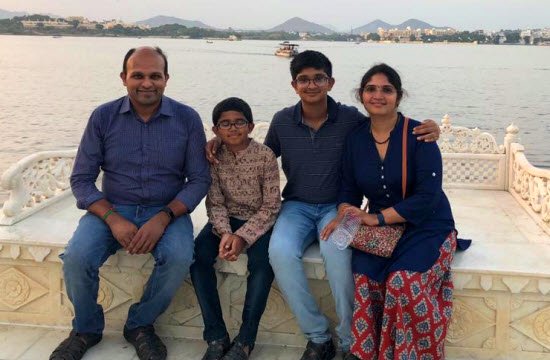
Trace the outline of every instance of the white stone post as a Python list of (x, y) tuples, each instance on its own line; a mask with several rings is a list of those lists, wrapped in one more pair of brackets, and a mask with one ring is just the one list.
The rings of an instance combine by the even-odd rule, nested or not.
[(506, 131), (507, 133), (505, 137), (504, 142), (506, 158), (506, 171), (505, 190), (509, 192), (510, 185), (512, 182), (513, 174), (513, 170), (511, 144), (516, 141), (517, 135), (519, 132), (519, 128), (513, 123), (507, 127)]

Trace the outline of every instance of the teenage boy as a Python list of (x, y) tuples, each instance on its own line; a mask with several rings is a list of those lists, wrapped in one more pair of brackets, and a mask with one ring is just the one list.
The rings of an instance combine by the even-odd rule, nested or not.
[[(288, 181), (282, 193), (284, 203), (272, 233), (269, 249), (269, 256), (278, 284), (295, 316), (300, 327), (308, 341), (301, 360), (330, 360), (336, 355), (329, 328), (329, 321), (321, 312), (313, 296), (304, 271), (302, 257), (307, 247), (317, 240), (322, 229), (337, 215), (336, 200), (340, 185), (341, 156), (346, 135), (368, 119), (355, 108), (338, 103), (328, 95), (335, 82), (332, 76), (332, 64), (325, 55), (316, 51), (303, 51), (292, 60), (290, 70), (292, 78), (291, 84), (301, 101), (276, 113), (273, 118), (264, 143), (278, 156), (282, 156), (282, 166)], [(354, 286), (351, 267), (351, 250), (338, 250), (331, 241), (319, 241), (320, 251), (325, 265), (339, 320), (335, 330), (339, 338), (339, 347), (344, 353), (344, 360), (348, 355), (351, 337), (350, 327), (353, 309)], [(415, 134), (421, 135), (418, 140), (435, 141), (439, 136), (439, 127), (434, 121), (430, 120), (414, 129)], [(217, 141), (210, 141), (206, 149), (209, 162), (216, 162), (214, 151)]]
[[(209, 345), (202, 360), (246, 360), (253, 350), (260, 320), (265, 308), (274, 275), (268, 260), (268, 252), (271, 230), (281, 206), (278, 163), (274, 154), (268, 147), (248, 137), (254, 127), (251, 109), (246, 102), (238, 98), (228, 98), (216, 105), (213, 111), (213, 132), (223, 141), (218, 153), (219, 162), (210, 166), (212, 183), (207, 196), (206, 205), (209, 222), (202, 230), (195, 241), (195, 261), (191, 268), (191, 277), (201, 309), (205, 327), (203, 336)], [(234, 262), (245, 249), (248, 257), (248, 268), (247, 289), (240, 331), (231, 344), (222, 315), (214, 266), (217, 257)]]

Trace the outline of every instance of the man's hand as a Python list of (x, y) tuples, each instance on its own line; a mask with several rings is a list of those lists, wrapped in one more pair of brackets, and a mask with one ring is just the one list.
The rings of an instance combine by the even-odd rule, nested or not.
[(221, 145), (221, 139), (216, 136), (209, 141), (207, 143), (205, 148), (206, 156), (207, 160), (212, 164), (218, 164), (219, 160), (214, 156)]
[(419, 135), (416, 140), (423, 140), (426, 142), (434, 142), (438, 140), (440, 135), (440, 129), (438, 125), (435, 121), (429, 119), (424, 121), (418, 126), (413, 129), (413, 135)]
[(137, 232), (126, 250), (131, 254), (145, 254), (151, 252), (164, 232), (170, 221), (169, 216), (163, 212), (159, 212), (143, 225)]
[(134, 224), (115, 212), (106, 218), (106, 222), (110, 229), (114, 237), (126, 250), (139, 229)]
[(221, 259), (225, 259), (229, 261), (236, 261), (244, 249), (246, 244), (245, 240), (239, 236), (232, 234), (226, 234), (228, 233), (222, 235), (222, 238), (220, 242), (219, 251), (219, 256)]

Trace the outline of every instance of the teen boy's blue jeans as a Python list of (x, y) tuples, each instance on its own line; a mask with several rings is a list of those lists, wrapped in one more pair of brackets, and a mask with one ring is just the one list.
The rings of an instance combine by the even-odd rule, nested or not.
[[(209, 222), (199, 234), (195, 241), (195, 261), (191, 268), (191, 277), (202, 312), (204, 324), (203, 338), (208, 342), (222, 339), (228, 335), (223, 318), (217, 287), (217, 280), (214, 266), (218, 253), (220, 238), (212, 233), (212, 226)], [(265, 309), (274, 275), (268, 260), (268, 247), (271, 235), (271, 230), (263, 235), (246, 250), (248, 261), (247, 266), (249, 274), (247, 280), (247, 286), (240, 330), (235, 340), (245, 345), (254, 345), (256, 338), (261, 317)], [(230, 223), (233, 233), (247, 221), (234, 218), (230, 218)]]
[[(296, 318), (305, 337), (315, 343), (322, 343), (331, 339), (328, 320), (321, 312), (313, 296), (304, 271), (302, 257), (306, 248), (319, 238), (319, 233), (337, 214), (336, 204), (311, 204), (298, 201), (285, 201), (273, 230), (269, 248), (270, 261), (274, 271), (277, 282)], [(353, 310), (354, 283), (351, 267), (351, 249), (339, 250), (332, 242), (319, 240), (320, 252), (324, 262), (328, 279), (335, 302), (339, 323), (335, 329), (340, 341), (339, 348), (345, 351), (349, 350), (351, 337), (351, 322)]]
[[(75, 316), (72, 323), (75, 332), (101, 334), (104, 328), (103, 308), (97, 303), (99, 284), (98, 270), (105, 261), (121, 247), (104, 221), (91, 213), (87, 213), (81, 218), (77, 228), (64, 252), (60, 257), (63, 261), (63, 273), (68, 297), (74, 306)], [(165, 230), (152, 252), (155, 261), (155, 265), (139, 303), (134, 304), (130, 307), (126, 325), (129, 329), (152, 324), (167, 308), (176, 292), (187, 276), (193, 260), (193, 236), (192, 223), (189, 215), (183, 215), (174, 220)], [(133, 223), (139, 228), (158, 212), (163, 207), (151, 207), (119, 205), (115, 206), (117, 213)]]

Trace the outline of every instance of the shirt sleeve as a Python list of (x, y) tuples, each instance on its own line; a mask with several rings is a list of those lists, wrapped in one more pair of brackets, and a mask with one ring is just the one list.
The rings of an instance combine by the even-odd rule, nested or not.
[(241, 237), (246, 241), (248, 246), (251, 246), (254, 242), (268, 231), (274, 224), (281, 207), (280, 181), (279, 174), (279, 169), (275, 154), (268, 150), (263, 168), (262, 189), (263, 200), (260, 209), (244, 224), (234, 234)]
[(437, 143), (417, 142), (414, 157), (414, 163), (415, 170), (413, 174), (414, 178), (414, 188), (407, 187), (412, 194), (394, 206), (394, 209), (406, 220), (416, 226), (422, 222), (433, 213), (440, 200), (442, 189), (442, 160), (440, 151)]
[(281, 153), (280, 142), (276, 132), (276, 127), (275, 123), (276, 123), (277, 114), (275, 114), (269, 127), (268, 131), (264, 140), (264, 145), (268, 146), (273, 152), (277, 158), (278, 157), (282, 154)]
[(80, 209), (87, 209), (90, 205), (99, 200), (105, 198), (105, 195), (97, 188), (95, 183), (104, 160), (104, 152), (103, 141), (99, 125), (101, 118), (100, 110), (96, 109), (91, 115), (81, 140), (73, 168), (70, 180), (72, 192), (77, 201), (77, 207)]
[(342, 156), (342, 166), (341, 170), (342, 176), (342, 180), (338, 198), (338, 204), (344, 203), (348, 203), (359, 208), (361, 206), (363, 195), (355, 180), (354, 167), (355, 166), (353, 158), (354, 150), (354, 145), (349, 136), (344, 146), (344, 150)]
[(211, 183), (206, 200), (206, 207), (209, 220), (212, 225), (215, 232), (219, 235), (226, 233), (232, 234), (232, 231), (230, 225), (228, 211), (225, 205), (226, 203), (225, 197), (221, 188), (221, 185), (218, 173), (214, 165), (210, 165), (210, 170), (212, 183)]
[(189, 212), (193, 211), (207, 193), (211, 182), (208, 164), (205, 153), (206, 138), (201, 120), (198, 113), (192, 112), (189, 120), (191, 123), (189, 127), (190, 130), (185, 154), (184, 175), (186, 179), (181, 191), (177, 194), (175, 198), (184, 204), (187, 208)]

